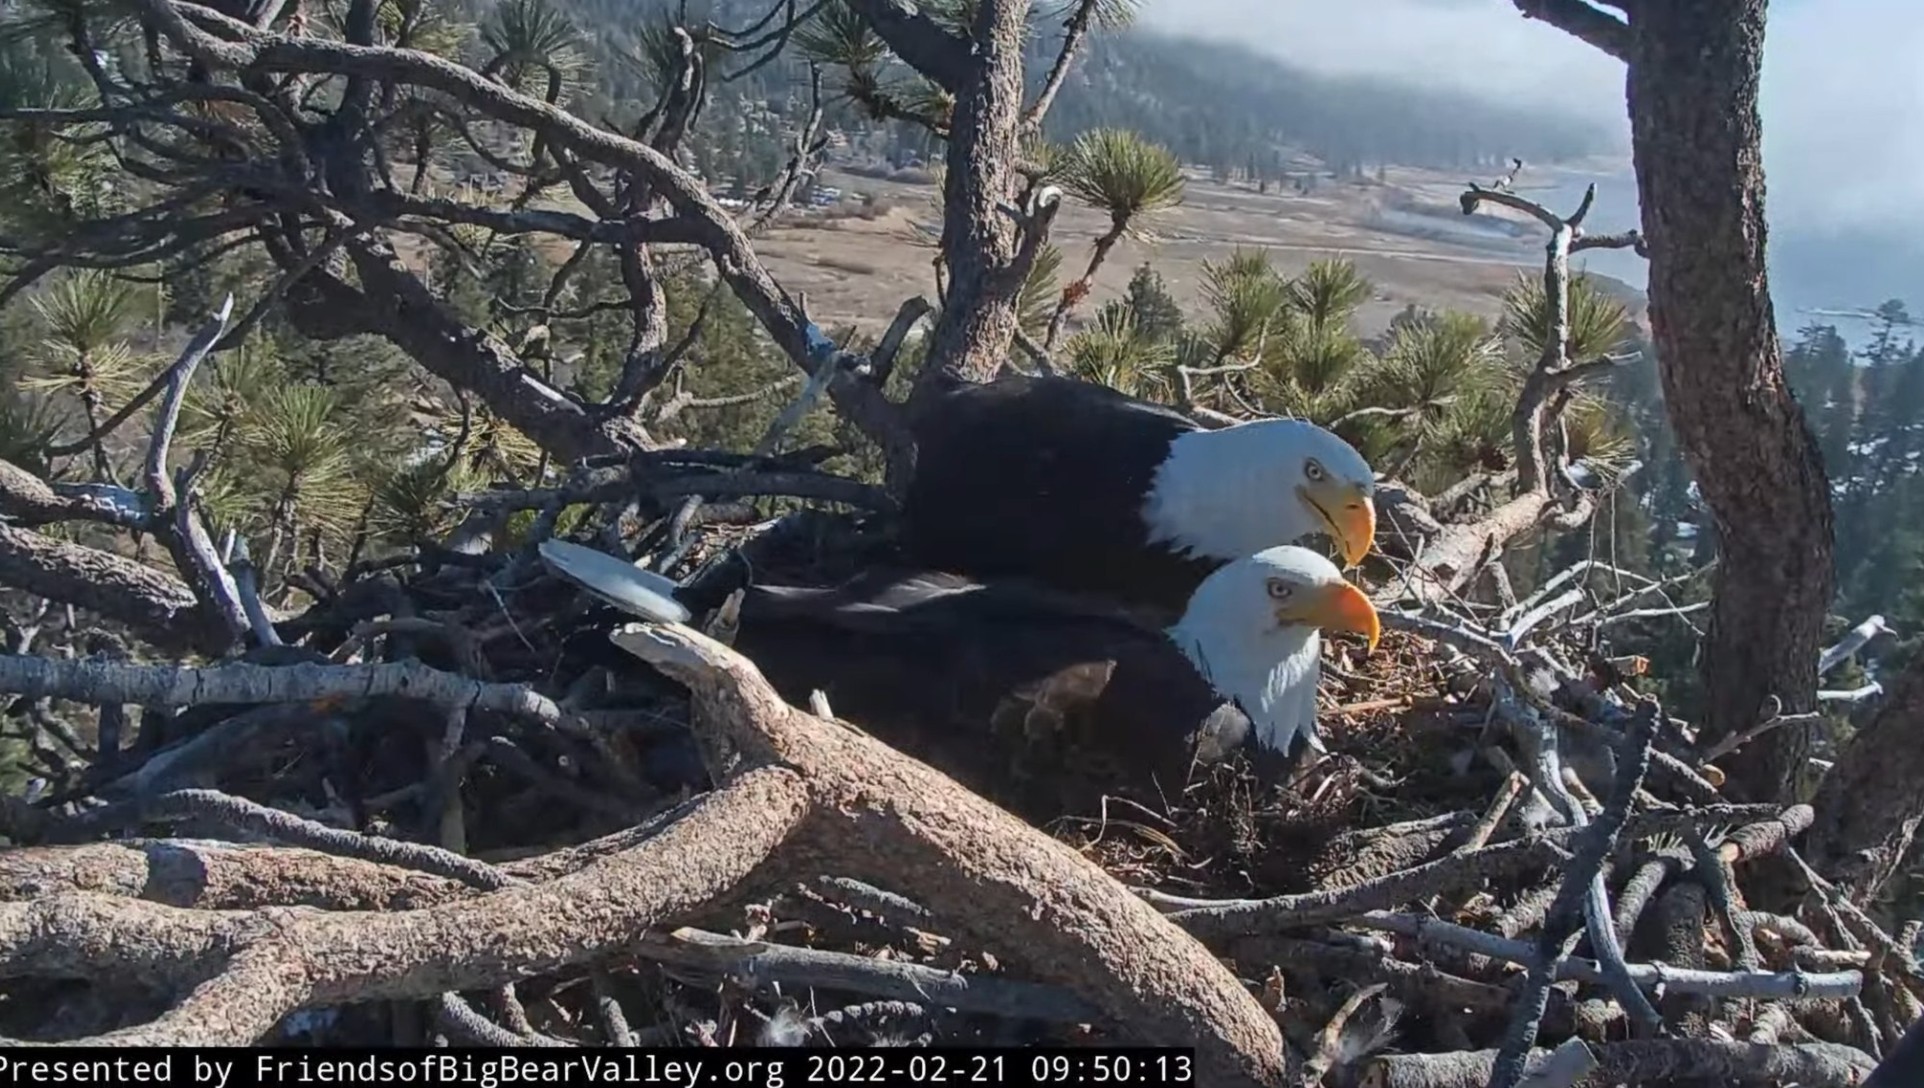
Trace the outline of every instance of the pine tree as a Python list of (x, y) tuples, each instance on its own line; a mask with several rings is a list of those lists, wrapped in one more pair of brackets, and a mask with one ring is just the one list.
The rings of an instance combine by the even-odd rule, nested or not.
[(1148, 340), (1174, 342), (1181, 334), (1185, 325), (1182, 310), (1168, 290), (1161, 274), (1147, 260), (1136, 269), (1128, 286), (1123, 302), (1132, 312), (1138, 334)]

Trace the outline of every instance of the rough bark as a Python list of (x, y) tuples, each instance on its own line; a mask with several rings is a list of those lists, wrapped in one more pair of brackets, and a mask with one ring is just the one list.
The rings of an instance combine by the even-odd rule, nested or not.
[(177, 578), (143, 564), (106, 551), (64, 541), (29, 530), (0, 524), (0, 584), (77, 607), (125, 625), (159, 648), (175, 651), (224, 646), (228, 638), (224, 626), (204, 611), (189, 588)]
[(93, 521), (130, 528), (147, 528), (151, 519), (145, 505), (129, 492), (111, 485), (53, 485), (13, 463), (0, 460), (0, 515), (16, 526), (34, 526), (70, 521)]
[(1909, 855), (1920, 820), (1924, 818), (1924, 748), (1924, 656), (1918, 656), (1898, 680), (1871, 721), (1858, 731), (1822, 783), (1812, 806), (1817, 816), (1808, 841), (1809, 861), (1828, 878), (1847, 887), (1856, 903), (1867, 904)]
[[(975, 381), (989, 381), (1001, 370), (1017, 330), (1017, 300), (1023, 277), (1018, 265), (1018, 222), (1002, 209), (1014, 201), (1021, 179), (1018, 169), (1024, 92), (1022, 54), (1029, 0), (982, 0), (974, 25), (972, 55), (967, 79), (958, 86), (948, 142), (942, 247), (948, 271), (948, 289), (931, 339), (929, 376)], [(920, 382), (917, 394), (936, 388), (935, 381)]]
[(806, 792), (791, 772), (766, 767), (697, 802), (688, 816), (649, 840), (545, 884), (517, 886), (420, 910), (393, 912), (314, 912), (275, 907), (252, 912), (186, 910), (99, 894), (60, 892), (25, 903), (0, 904), (0, 947), (7, 951), (0, 974), (95, 978), (107, 975), (164, 985), (191, 974), (209, 978), (159, 1019), (85, 1041), (110, 1045), (251, 1045), (293, 1009), (360, 1001), (428, 997), (454, 990), (485, 988), (624, 948), (642, 929), (683, 919), (750, 877), (805, 816)]
[(450, 879), (390, 866), (298, 848), (233, 845), (209, 841), (184, 842), (159, 840), (93, 844), (63, 848), (24, 848), (0, 852), (0, 901), (22, 901), (62, 892), (92, 892), (145, 900), (174, 907), (209, 910), (247, 910), (270, 906), (305, 906), (334, 911), (414, 910), (471, 896), (474, 889)]
[[(1823, 624), (1833, 591), (1832, 506), (1819, 450), (1785, 381), (1765, 265), (1766, 234), (1758, 93), (1766, 0), (1714, 0), (1699, 4), (1639, 3), (1632, 21), (1627, 84), (1635, 163), (1649, 260), (1649, 316), (1669, 419), (1715, 523), (1721, 554), (1715, 577), (1715, 602), (1701, 665), (1707, 691), (1703, 736), (1712, 741), (1754, 726), (1772, 695), (1788, 714), (1813, 708)], [(1792, 725), (1741, 751), (1728, 767), (1734, 793), (1757, 799), (1785, 797), (1808, 752), (1808, 729)]]
[(788, 707), (749, 661), (687, 628), (634, 626), (617, 633), (616, 643), (692, 688), (695, 726), (708, 767), (775, 763), (800, 770), (812, 790), (814, 814), (802, 839), (824, 853), (820, 862), (857, 879), (890, 887), (928, 906), (945, 929), (980, 941), (996, 954), (1024, 964), (1042, 980), (1067, 986), (1148, 1045), (1194, 1046), (1199, 1083), (1231, 1085), (1282, 1084), (1282, 1039), (1273, 1020), (1216, 957), (1153, 908), (1072, 849), (865, 734)]

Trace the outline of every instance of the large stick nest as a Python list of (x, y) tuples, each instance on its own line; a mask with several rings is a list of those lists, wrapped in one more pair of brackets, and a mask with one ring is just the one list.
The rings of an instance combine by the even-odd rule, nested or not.
[[(349, 584), (290, 626), (305, 642), (203, 669), (15, 656), (0, 671), (16, 717), (39, 723), (41, 778), (31, 799), (6, 798), (0, 885), (0, 1035), (39, 1042), (582, 1045), (904, 1045), (1035, 1042), (1194, 1045), (1205, 1084), (1484, 1085), (1513, 1056), (1559, 1083), (1854, 1084), (1917, 1016), (1924, 979), (1900, 941), (1804, 869), (1787, 844), (1810, 822), (1810, 809), (1725, 805), (1693, 750), (1615, 677), (1562, 664), (1582, 657), (1540, 635), (1534, 679), (1463, 651), (1459, 640), (1391, 630), (1371, 657), (1338, 645), (1326, 651), (1323, 720), (1330, 754), (1265, 787), (1241, 761), (1204, 771), (1184, 789), (1148, 785), (1033, 827), (859, 730), (781, 703), (748, 661), (691, 628), (647, 626), (628, 637), (654, 667), (609, 650), (609, 615), (524, 553), (454, 558)], [(859, 547), (818, 537), (756, 556), (763, 577), (838, 578), (866, 560)], [(127, 705), (143, 705), (133, 747), (101, 755), (91, 738)], [(1584, 936), (1590, 854), (1614, 939)], [(734, 542), (722, 531), (685, 556), (690, 566)]]

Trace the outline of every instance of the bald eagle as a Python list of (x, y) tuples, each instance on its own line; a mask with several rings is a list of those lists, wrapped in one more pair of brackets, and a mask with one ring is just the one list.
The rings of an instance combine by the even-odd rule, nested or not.
[[(1198, 583), (1178, 621), (1163, 630), (1144, 625), (1122, 612), (1036, 593), (1025, 584), (980, 582), (945, 572), (872, 571), (834, 587), (753, 586), (745, 592), (734, 642), (788, 702), (803, 707), (818, 689), (836, 714), (1025, 816), (1040, 820), (1074, 809), (1117, 787), (1180, 789), (1195, 762), (1212, 763), (1247, 745), (1259, 768), (1281, 767), (1307, 747), (1323, 747), (1314, 726), (1322, 628), (1361, 633), (1373, 649), (1380, 630), (1373, 605), (1327, 558), (1305, 548), (1281, 545), (1224, 565)], [(553, 569), (631, 614), (676, 623), (692, 618), (672, 581), (588, 548), (550, 540), (541, 553)]]
[(1375, 534), (1374, 476), (1366, 460), (1342, 438), (1305, 420), (1257, 420), (1214, 430), (1202, 428), (1182, 414), (1091, 382), (1068, 378), (1013, 376), (943, 390), (909, 422), (918, 457), (903, 506), (904, 550), (914, 565), (982, 577), (1023, 577), (1074, 592), (1099, 594), (1168, 611), (1180, 609), (1206, 573), (1229, 561), (1318, 534), (1332, 538), (1347, 566), (1361, 562)]

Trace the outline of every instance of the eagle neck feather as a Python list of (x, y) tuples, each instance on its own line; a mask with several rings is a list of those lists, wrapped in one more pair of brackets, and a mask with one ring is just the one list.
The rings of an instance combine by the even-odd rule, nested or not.
[(1235, 702), (1250, 717), (1257, 742), (1286, 755), (1298, 734), (1319, 751), (1322, 743), (1315, 730), (1316, 695), (1320, 672), (1320, 633), (1312, 627), (1287, 627), (1275, 629), (1253, 640), (1231, 638), (1210, 630), (1207, 623), (1189, 615), (1165, 632), (1200, 675), (1220, 695)]

